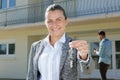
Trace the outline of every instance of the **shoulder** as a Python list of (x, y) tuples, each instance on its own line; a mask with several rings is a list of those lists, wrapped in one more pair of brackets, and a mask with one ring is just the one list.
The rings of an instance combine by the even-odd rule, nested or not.
[(74, 40), (76, 40), (66, 34), (65, 36), (66, 40), (66, 42), (70, 42)]
[(105, 39), (101, 42), (101, 45), (105, 46), (103, 45), (109, 46), (113, 43), (108, 39), (107, 38)]
[(44, 44), (44, 40), (45, 39), (41, 40), (31, 43), (33, 44), (31, 45), (33, 48), (40, 47), (40, 45)]
[(36, 46), (40, 44), (42, 40), (38, 40), (40, 41), (33, 42), (32, 45), (32, 46)]
[(106, 38), (107, 39), (104, 39), (103, 43), (111, 43), (111, 41), (110, 40)]

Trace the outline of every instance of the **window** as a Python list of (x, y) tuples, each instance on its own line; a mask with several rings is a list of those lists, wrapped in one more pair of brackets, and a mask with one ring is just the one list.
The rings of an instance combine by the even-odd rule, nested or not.
[(0, 0), (0, 10), (2, 7), (2, 1)]
[(120, 54), (116, 54), (116, 68), (119, 69), (120, 69)]
[(15, 44), (13, 43), (1, 43), (0, 46), (0, 55), (11, 55), (15, 54)]
[(11, 43), (7, 46), (9, 46), (8, 50), (10, 51), (7, 53), (11, 54), (15, 54), (15, 44), (13, 43)]
[(0, 0), (0, 9), (4, 9), (14, 7), (16, 6), (16, 0)]
[(0, 55), (5, 55), (6, 53), (6, 48), (7, 48), (6, 44), (0, 44)]
[(9, 0), (9, 7), (14, 7), (16, 5), (16, 1), (14, 0)]
[(95, 55), (93, 51), (95, 51), (93, 50), (99, 48), (99, 42), (91, 42), (90, 45), (90, 54), (91, 54), (93, 59), (95, 63), (95, 69), (98, 69), (98, 63), (99, 57), (96, 55)]
[(115, 57), (116, 55), (116, 68), (119, 69), (120, 69), (120, 41), (115, 41), (116, 54)]
[(120, 41), (115, 41), (116, 52), (120, 52)]

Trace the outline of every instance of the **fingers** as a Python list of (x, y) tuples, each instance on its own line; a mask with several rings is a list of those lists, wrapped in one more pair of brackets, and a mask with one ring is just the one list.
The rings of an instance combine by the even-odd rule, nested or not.
[(89, 47), (87, 41), (83, 40), (75, 40), (77, 41), (73, 41), (69, 43), (69, 46), (72, 48), (76, 48), (78, 51), (78, 53), (81, 59), (86, 60), (88, 56), (89, 51)]
[(79, 50), (82, 48), (80, 47), (84, 48), (88, 47), (88, 45), (87, 41), (83, 40), (75, 40), (77, 41), (73, 41), (69, 43), (69, 45), (71, 48), (75, 48)]
[(81, 53), (88, 53), (89, 51), (89, 46), (87, 42), (88, 41), (82, 40), (77, 40), (70, 42), (69, 45), (71, 48), (75, 48)]

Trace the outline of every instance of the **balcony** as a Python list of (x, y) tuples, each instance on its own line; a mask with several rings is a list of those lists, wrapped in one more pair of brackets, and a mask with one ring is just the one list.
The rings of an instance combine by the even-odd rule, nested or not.
[(120, 10), (120, 0), (64, 0), (62, 1), (55, 1), (49, 2), (51, 1), (47, 2), (48, 1), (44, 2), (38, 3), (26, 5), (20, 6), (18, 6), (14, 8), (3, 10), (1, 8), (0, 13), (0, 26), (3, 27), (11, 25), (27, 24), (32, 23), (43, 22), (44, 20), (44, 14), (46, 9), (49, 4), (53, 3), (60, 4), (65, 9), (66, 13), (69, 18), (76, 18), (82, 16), (86, 16), (90, 15), (88, 16), (99, 14), (106, 14), (115, 12), (119, 12)]

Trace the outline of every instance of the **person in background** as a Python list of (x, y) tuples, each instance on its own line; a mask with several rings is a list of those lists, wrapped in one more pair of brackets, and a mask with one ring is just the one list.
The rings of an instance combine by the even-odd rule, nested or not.
[(67, 35), (65, 31), (68, 23), (68, 19), (63, 8), (60, 5), (52, 4), (46, 9), (45, 16), (45, 24), (49, 33), (46, 38), (43, 38), (45, 39), (33, 43), (31, 47), (29, 59), (28, 69), (28, 73), (26, 79), (27, 80), (79, 80), (78, 71), (77, 67), (79, 66), (79, 69), (83, 72), (87, 74), (88, 74), (93, 70), (94, 66), (93, 61), (90, 55), (89, 54), (89, 46), (86, 40), (74, 40)]
[(99, 45), (99, 49), (94, 50), (94, 54), (95, 52), (99, 57), (99, 62), (98, 60), (99, 65), (99, 69), (101, 76), (101, 80), (107, 80), (106, 76), (107, 72), (108, 69), (111, 62), (112, 46), (112, 44), (110, 40), (106, 38), (106, 36), (105, 31), (102, 31), (102, 30), (98, 32), (98, 34), (100, 41)]

